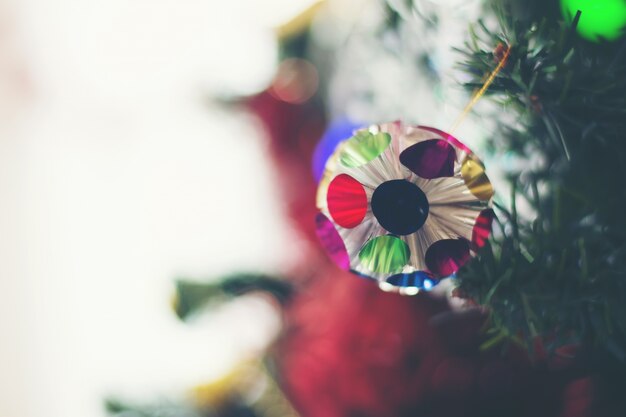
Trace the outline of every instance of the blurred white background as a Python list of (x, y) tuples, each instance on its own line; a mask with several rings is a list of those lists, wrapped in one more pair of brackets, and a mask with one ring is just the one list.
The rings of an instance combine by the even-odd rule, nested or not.
[(308, 0), (54, 0), (5, 0), (0, 3), (0, 265), (2, 300), (0, 304), (0, 417), (86, 417), (103, 415), (102, 399), (107, 394), (142, 395), (167, 394), (214, 378), (242, 357), (264, 345), (277, 319), (266, 304), (250, 299), (235, 303), (199, 326), (180, 325), (169, 308), (173, 277), (182, 275), (200, 278), (240, 269), (273, 270), (289, 261), (289, 232), (276, 212), (279, 208), (259, 128), (249, 117), (226, 114), (207, 104), (207, 95), (217, 92), (249, 93), (263, 87), (271, 77), (277, 53), (272, 28), (312, 3)]

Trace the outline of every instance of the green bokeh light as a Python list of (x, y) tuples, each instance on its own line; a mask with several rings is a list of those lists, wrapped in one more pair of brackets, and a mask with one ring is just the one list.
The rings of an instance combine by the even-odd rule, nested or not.
[(614, 40), (620, 38), (624, 32), (624, 28), (626, 25), (626, 0), (561, 0), (561, 6), (564, 16), (571, 22), (579, 9), (582, 13), (577, 28), (578, 33), (583, 37), (592, 41), (598, 41), (603, 38), (607, 40)]

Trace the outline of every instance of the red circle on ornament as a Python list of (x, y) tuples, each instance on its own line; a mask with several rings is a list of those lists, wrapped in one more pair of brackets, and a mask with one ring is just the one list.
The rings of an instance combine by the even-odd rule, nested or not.
[(432, 244), (427, 250), (425, 256), (426, 265), (432, 273), (439, 277), (447, 277), (454, 273), (469, 260), (469, 242), (464, 239), (442, 239)]
[(471, 242), (472, 250), (477, 251), (485, 246), (490, 235), (492, 230), (492, 224), (495, 217), (495, 212), (491, 209), (485, 209), (480, 213), (475, 222), (472, 233), (472, 240)]
[(353, 228), (360, 224), (364, 218), (367, 211), (367, 196), (364, 188), (357, 180), (346, 174), (340, 174), (332, 180), (328, 187), (327, 198), (327, 203), (329, 212), (333, 220), (339, 225), (345, 228)]

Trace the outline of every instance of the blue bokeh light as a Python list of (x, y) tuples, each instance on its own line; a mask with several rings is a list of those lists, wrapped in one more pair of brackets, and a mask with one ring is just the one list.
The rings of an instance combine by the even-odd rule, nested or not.
[(351, 137), (354, 131), (366, 125), (365, 124), (355, 122), (346, 118), (340, 118), (330, 123), (326, 131), (318, 143), (315, 149), (312, 160), (312, 168), (315, 181), (319, 182), (323, 174), (327, 162), (339, 143)]

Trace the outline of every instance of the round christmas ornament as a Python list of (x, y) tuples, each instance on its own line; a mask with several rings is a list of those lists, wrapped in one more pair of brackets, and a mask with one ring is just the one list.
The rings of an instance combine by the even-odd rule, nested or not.
[(415, 294), (420, 290), (429, 290), (438, 284), (440, 280), (453, 274), (468, 260), (475, 250), (483, 246), (489, 236), (494, 215), (490, 208), (493, 189), (485, 173), (483, 164), (466, 146), (449, 134), (434, 128), (391, 122), (358, 130), (349, 138), (339, 143), (327, 163), (317, 192), (317, 206), (320, 211), (316, 220), (317, 232), (321, 242), (337, 265), (356, 274), (375, 279), (383, 289)]
[(626, 26), (626, 0), (561, 0), (561, 8), (564, 15), (571, 23), (579, 10), (581, 14), (576, 28), (578, 33), (584, 38), (591, 41), (597, 42), (603, 39), (611, 41), (619, 38), (624, 34), (624, 30)]

